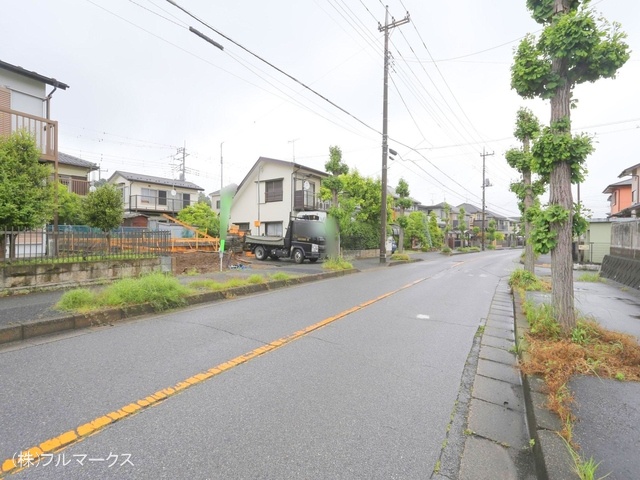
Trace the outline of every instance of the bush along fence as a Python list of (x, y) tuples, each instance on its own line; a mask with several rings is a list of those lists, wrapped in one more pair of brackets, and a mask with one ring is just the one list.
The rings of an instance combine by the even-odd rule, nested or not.
[(170, 251), (170, 232), (162, 231), (150, 231), (138, 229), (120, 229), (105, 233), (95, 229), (83, 228), (61, 228), (55, 233), (52, 228), (29, 229), (9, 228), (0, 226), (0, 265), (13, 264), (62, 263), (81, 261), (116, 259), (132, 259), (167, 255)]

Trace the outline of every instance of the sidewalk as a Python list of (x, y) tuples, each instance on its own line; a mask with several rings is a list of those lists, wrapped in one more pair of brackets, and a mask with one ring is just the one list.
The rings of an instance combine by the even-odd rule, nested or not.
[[(640, 384), (633, 382), (623, 382), (591, 376), (578, 376), (572, 378), (568, 386), (574, 397), (573, 411), (577, 418), (573, 431), (573, 438), (580, 447), (579, 453), (586, 461), (590, 458), (600, 464), (596, 473), (596, 478), (607, 476), (607, 480), (627, 480), (639, 477), (640, 467), (640, 431), (636, 428), (640, 421)], [(582, 314), (590, 317), (605, 328), (624, 333), (640, 338), (640, 292), (608, 280), (596, 283), (577, 281), (584, 272), (574, 270), (574, 292), (576, 309)], [(536, 417), (536, 428), (549, 479), (574, 478), (578, 476), (568, 476), (573, 464), (564, 444), (553, 431), (562, 427), (540, 405), (544, 397), (540, 392), (539, 384), (531, 382), (532, 395)], [(550, 269), (546, 263), (548, 259), (542, 258), (536, 268), (536, 274), (543, 277), (550, 276)], [(537, 302), (550, 302), (550, 295), (531, 291), (528, 298)]]

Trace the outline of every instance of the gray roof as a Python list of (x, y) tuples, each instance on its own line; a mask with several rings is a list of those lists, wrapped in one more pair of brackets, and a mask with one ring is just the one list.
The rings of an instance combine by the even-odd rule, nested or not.
[(258, 167), (260, 163), (273, 163), (288, 166), (290, 166), (292, 170), (295, 169), (302, 169), (306, 171), (310, 172), (316, 175), (321, 178), (326, 178), (331, 176), (329, 173), (323, 172), (297, 163), (265, 157), (260, 156), (256, 162), (238, 186), (236, 192), (240, 190), (244, 184), (248, 181), (252, 172)]
[(78, 158), (74, 156), (59, 152), (59, 157), (58, 159), (59, 163), (69, 165), (86, 168), (90, 171), (97, 170), (99, 168), (97, 164)]
[(621, 174), (620, 173), (619, 178), (624, 177), (622, 176), (632, 175), (634, 170), (640, 167), (640, 164), (636, 164), (636, 165), (626, 168), (628, 169), (623, 170)]
[(205, 189), (191, 182), (166, 178), (121, 171), (115, 171), (108, 181), (110, 182), (117, 174), (128, 180), (134, 182), (150, 183), (168, 186), (185, 188), (202, 191)]
[(7, 63), (0, 60), (0, 68), (19, 74), (24, 76), (44, 83), (61, 89), (65, 90), (70, 87), (67, 84), (60, 82), (53, 78), (46, 77), (33, 71), (30, 71), (18, 66)]
[(601, 193), (607, 194), (607, 193), (611, 194), (616, 188), (614, 187), (627, 186), (631, 186), (632, 184), (632, 179), (626, 179), (609, 185), (608, 185), (604, 191)]

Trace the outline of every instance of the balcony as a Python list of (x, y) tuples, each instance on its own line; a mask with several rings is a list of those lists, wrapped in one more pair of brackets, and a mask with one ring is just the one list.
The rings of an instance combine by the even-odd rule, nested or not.
[(0, 107), (0, 136), (7, 136), (17, 131), (23, 130), (29, 133), (34, 139), (38, 148), (41, 153), (41, 159), (53, 162), (56, 160), (58, 149), (58, 122), (16, 111)]
[(299, 211), (309, 211), (313, 210), (320, 211), (327, 211), (331, 202), (329, 201), (323, 202), (318, 195), (311, 191), (305, 190), (296, 190), (294, 193), (294, 210)]
[(176, 213), (195, 202), (181, 198), (167, 198), (142, 195), (129, 195), (129, 204), (125, 204), (125, 209), (132, 212), (157, 212), (166, 213), (171, 212)]
[(65, 186), (70, 193), (74, 193), (79, 195), (84, 196), (88, 195), (90, 187), (90, 182), (86, 180), (82, 179), (73, 178), (67, 177), (59, 177), (59, 183)]

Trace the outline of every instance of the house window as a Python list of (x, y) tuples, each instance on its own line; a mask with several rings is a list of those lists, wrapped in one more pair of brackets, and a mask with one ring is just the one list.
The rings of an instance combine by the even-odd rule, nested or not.
[(149, 203), (154, 202), (154, 204), (157, 197), (158, 193), (158, 191), (157, 190), (146, 188), (142, 188), (141, 191), (141, 203)]
[(158, 191), (158, 205), (161, 205), (166, 206), (167, 204), (167, 191), (165, 190), (162, 190)]
[(216, 200), (215, 208), (219, 210), (220, 210), (220, 200)]
[(250, 223), (248, 222), (241, 222), (235, 224), (237, 225), (239, 230), (242, 231), (246, 232), (250, 231)]
[(266, 222), (264, 223), (265, 227), (265, 234), (268, 236), (282, 236), (283, 234), (283, 223), (281, 222)]
[(277, 180), (265, 181), (265, 203), (281, 201), (283, 200), (283, 179)]

